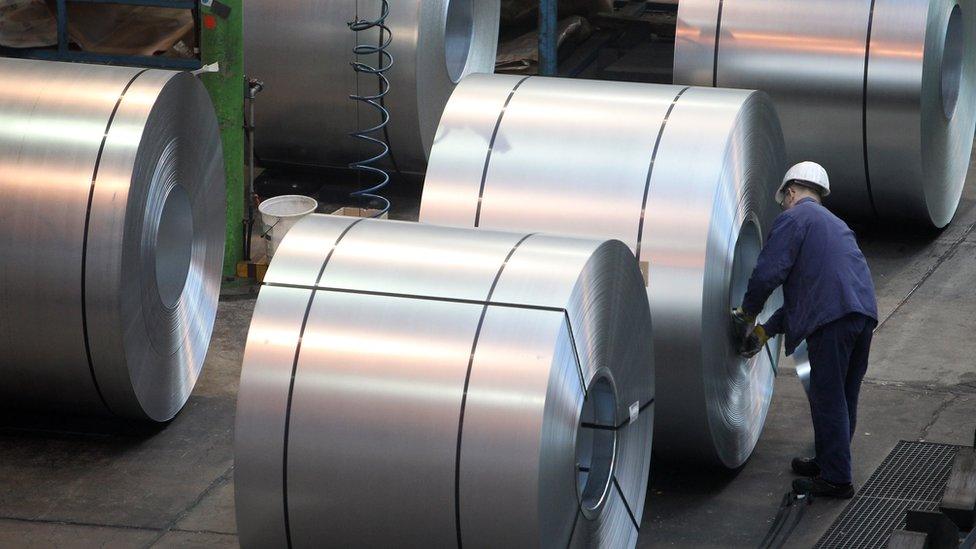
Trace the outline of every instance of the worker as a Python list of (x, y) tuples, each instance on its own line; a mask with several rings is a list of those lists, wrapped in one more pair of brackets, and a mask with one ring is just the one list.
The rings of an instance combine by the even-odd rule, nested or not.
[[(787, 355), (792, 354), (800, 342), (807, 341), (811, 366), (809, 399), (815, 435), (815, 458), (794, 458), (791, 465), (794, 472), (802, 477), (792, 482), (795, 493), (848, 499), (854, 495), (851, 450), (855, 430), (859, 392), (867, 369), (872, 336), (878, 318), (875, 292), (869, 268), (851, 229), (822, 205), (822, 200), (830, 194), (829, 175), (821, 165), (804, 161), (789, 170), (774, 197), (784, 210), (775, 221), (751, 278), (741, 307), (733, 311), (733, 322), (743, 335), (741, 353), (749, 358), (758, 354), (773, 335), (785, 334)], [(783, 286), (784, 305), (763, 324), (756, 326), (756, 318), (775, 288)]]

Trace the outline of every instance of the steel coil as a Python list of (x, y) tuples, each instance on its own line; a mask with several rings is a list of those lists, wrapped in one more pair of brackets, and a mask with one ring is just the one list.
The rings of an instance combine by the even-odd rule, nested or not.
[(790, 161), (815, 160), (826, 167), (832, 180), (832, 194), (826, 204), (850, 218), (907, 220), (942, 228), (951, 221), (959, 202), (969, 166), (976, 119), (976, 0), (682, 0), (679, 9), (674, 77), (677, 83), (767, 90), (780, 110)]
[(754, 92), (573, 80), (474, 75), (460, 84), (446, 109), (431, 158), (421, 209), (421, 221), (456, 226), (511, 230), (534, 230), (617, 239), (631, 246), (649, 277), (647, 293), (655, 322), (654, 343), (656, 352), (659, 419), (655, 431), (655, 453), (665, 458), (738, 467), (749, 457), (762, 431), (773, 387), (771, 360), (766, 353), (748, 362), (739, 358), (730, 331), (730, 308), (739, 304), (763, 240), (777, 212), (772, 196), (784, 166), (784, 144), (776, 114), (765, 95)]
[[(351, 94), (367, 95), (377, 91), (377, 77), (355, 73), (350, 65), (358, 37), (346, 24), (358, 17), (373, 18), (379, 14), (379, 0), (286, 0), (250, 3), (245, 11), (245, 59), (248, 74), (262, 80), (266, 85), (256, 104), (256, 151), (262, 162), (341, 167), (379, 153), (378, 149), (350, 137), (351, 133), (377, 125), (381, 121), (375, 109), (349, 99)], [(467, 73), (493, 72), (498, 40), (499, 0), (410, 0), (393, 2), (387, 23), (392, 32), (393, 69), (387, 73), (393, 87), (384, 102), (392, 117), (387, 131), (395, 165), (405, 172), (423, 172), (440, 115), (456, 83)], [(378, 33), (369, 31), (358, 38), (375, 40)]]
[(197, 79), (186, 73), (6, 59), (0, 59), (0, 228), (0, 254), (5, 258), (0, 271), (0, 376), (0, 403), (50, 411), (98, 414), (161, 422), (171, 419), (186, 403), (204, 362), (215, 318), (224, 248), (224, 176), (218, 124), (207, 93)]
[(811, 371), (811, 367), (807, 342), (803, 340), (791, 356), (788, 360), (794, 369), (799, 380), (806, 393), (809, 394), (810, 390)]
[(444, 228), (415, 224), (314, 216), (296, 224), (279, 249), (258, 300), (246, 348), (237, 416), (235, 486), (240, 537), (243, 547), (451, 547), (634, 547), (643, 509), (650, 462), (654, 407), (653, 362), (650, 319), (640, 274), (630, 251), (619, 242)]

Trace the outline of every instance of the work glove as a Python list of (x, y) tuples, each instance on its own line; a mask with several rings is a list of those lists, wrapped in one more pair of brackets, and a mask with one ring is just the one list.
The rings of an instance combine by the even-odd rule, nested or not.
[(751, 331), (746, 336), (739, 350), (740, 355), (746, 358), (751, 358), (760, 353), (770, 339), (770, 335), (764, 326), (760, 324), (753, 327)]
[(736, 344), (740, 343), (748, 336), (755, 324), (756, 318), (746, 312), (740, 306), (739, 308), (733, 309), (731, 315), (733, 327), (733, 333), (736, 339)]
[(732, 309), (732, 324), (736, 326), (736, 328), (743, 328), (740, 330), (736, 330), (738, 333), (745, 334), (752, 326), (756, 324), (756, 318), (748, 313), (741, 306), (737, 309)]

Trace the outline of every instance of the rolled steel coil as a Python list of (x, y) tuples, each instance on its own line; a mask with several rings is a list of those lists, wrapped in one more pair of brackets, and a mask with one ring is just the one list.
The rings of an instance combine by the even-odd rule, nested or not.
[[(352, 94), (368, 95), (379, 91), (377, 77), (354, 72), (350, 64), (357, 59), (353, 52), (358, 40), (378, 40), (377, 32), (353, 33), (346, 24), (358, 17), (369, 19), (379, 16), (379, 0), (284, 0), (250, 3), (245, 11), (245, 60), (248, 74), (265, 82), (265, 87), (256, 104), (256, 151), (262, 162), (334, 167), (343, 167), (380, 153), (379, 149), (349, 135), (382, 122), (376, 109), (349, 98)], [(408, 0), (393, 2), (386, 24), (391, 28), (393, 67), (387, 74), (392, 87), (384, 102), (392, 117), (388, 127), (388, 137), (395, 166), (405, 172), (423, 173), (440, 115), (456, 83), (467, 73), (493, 72), (498, 40), (499, 0)], [(375, 64), (373, 58), (359, 60)]]
[(795, 370), (797, 377), (798, 377), (805, 392), (809, 394), (810, 390), (811, 372), (812, 373), (807, 342), (803, 341), (789, 358), (789, 362)]
[(780, 113), (791, 161), (815, 160), (828, 168), (833, 191), (826, 204), (849, 218), (905, 220), (941, 228), (952, 220), (960, 199), (970, 161), (976, 117), (976, 0), (681, 0), (679, 11), (674, 70), (675, 83), (757, 89), (770, 93)]
[(224, 248), (224, 173), (218, 124), (208, 94), (198, 80), (187, 73), (9, 59), (0, 59), (0, 234), (0, 253), (4, 258), (0, 273), (0, 403), (54, 412), (105, 415), (159, 422), (173, 418), (187, 401), (205, 359), (215, 318)]
[(459, 85), (444, 114), (432, 154), (421, 208), (421, 221), (445, 225), (521, 231), (535, 230), (618, 239), (631, 247), (650, 279), (647, 294), (654, 319), (659, 414), (655, 432), (655, 454), (666, 458), (738, 467), (750, 456), (763, 427), (773, 387), (772, 362), (778, 361), (778, 341), (771, 351), (748, 361), (739, 357), (730, 326), (730, 308), (741, 303), (747, 281), (777, 210), (772, 197), (784, 166), (784, 141), (773, 107), (764, 94), (746, 91), (571, 80), (473, 75)]
[(313, 216), (296, 225), (277, 252), (258, 300), (246, 348), (237, 416), (235, 482), (238, 524), (243, 547), (452, 547), (634, 547), (643, 509), (650, 463), (654, 408), (653, 358), (650, 317), (639, 272), (632, 254), (621, 242), (455, 229), (394, 222)]

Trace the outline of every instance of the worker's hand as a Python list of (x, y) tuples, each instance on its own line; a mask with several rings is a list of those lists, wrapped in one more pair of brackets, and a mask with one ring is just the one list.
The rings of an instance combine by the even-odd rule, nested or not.
[(756, 320), (755, 317), (749, 314), (740, 307), (732, 310), (731, 315), (733, 327), (733, 333), (739, 342), (749, 334), (753, 328)]
[(746, 358), (751, 358), (759, 354), (770, 338), (770, 335), (763, 325), (756, 325), (747, 335), (744, 340), (742, 345), (739, 350), (740, 354)]

